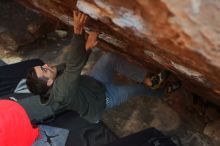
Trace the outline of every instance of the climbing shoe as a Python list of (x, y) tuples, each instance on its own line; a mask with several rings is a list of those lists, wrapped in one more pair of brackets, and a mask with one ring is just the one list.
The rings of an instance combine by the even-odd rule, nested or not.
[(152, 83), (151, 87), (152, 89), (156, 89), (159, 88), (162, 83), (167, 79), (170, 74), (170, 72), (168, 71), (164, 71), (160, 72), (160, 73), (156, 75), (151, 77), (151, 81)]
[(180, 81), (176, 81), (178, 82), (175, 82), (167, 86), (167, 93), (169, 94), (179, 89), (180, 87), (181, 89), (181, 85), (182, 85)]

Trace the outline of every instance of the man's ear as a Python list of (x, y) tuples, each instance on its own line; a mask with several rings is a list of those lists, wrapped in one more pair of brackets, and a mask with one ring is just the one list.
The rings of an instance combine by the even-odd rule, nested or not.
[(53, 79), (48, 79), (47, 81), (47, 85), (48, 87), (52, 86), (52, 85), (54, 81)]

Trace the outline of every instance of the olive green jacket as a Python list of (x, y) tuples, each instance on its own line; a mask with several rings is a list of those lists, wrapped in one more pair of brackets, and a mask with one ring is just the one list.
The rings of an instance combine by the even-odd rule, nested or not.
[(105, 99), (105, 87), (100, 82), (89, 76), (84, 75), (80, 75), (83, 67), (86, 63), (88, 58), (85, 47), (85, 41), (83, 35), (74, 35), (71, 44), (67, 47), (72, 47), (68, 49), (67, 56), (65, 56), (65, 65), (57, 65), (58, 75), (52, 87), (49, 92), (49, 97), (45, 100), (41, 100), (43, 104), (50, 105), (52, 104), (55, 111), (59, 109), (63, 109), (63, 108), (71, 110), (77, 111), (82, 117), (91, 122), (95, 122), (99, 120), (102, 112), (105, 108), (106, 104)]

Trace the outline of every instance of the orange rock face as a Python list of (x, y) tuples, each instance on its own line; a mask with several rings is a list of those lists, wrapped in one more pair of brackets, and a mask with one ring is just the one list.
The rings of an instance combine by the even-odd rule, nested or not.
[(90, 20), (87, 27), (91, 29), (95, 29), (102, 32), (99, 37), (101, 41), (101, 46), (124, 55), (128, 56), (147, 67), (165, 69), (172, 71), (183, 83), (185, 88), (211, 101), (216, 104), (220, 105), (220, 30), (220, 1), (216, 0), (186, 0), (182, 1), (176, 0), (119, 0), (77, 0), (20, 0), (16, 0), (26, 6), (39, 11), (47, 15), (54, 16), (68, 25), (71, 25), (72, 15), (72, 9), (77, 8), (90, 16), (94, 20)]

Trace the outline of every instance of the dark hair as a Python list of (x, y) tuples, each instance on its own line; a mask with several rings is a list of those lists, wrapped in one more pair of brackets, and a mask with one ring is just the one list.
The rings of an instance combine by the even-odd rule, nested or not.
[(26, 83), (28, 88), (33, 94), (37, 95), (41, 95), (46, 94), (46, 93), (49, 89), (50, 87), (47, 86), (47, 80), (49, 79), (45, 78), (38, 78), (34, 68), (32, 68), (28, 71), (26, 79)]

